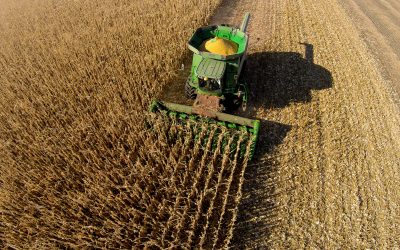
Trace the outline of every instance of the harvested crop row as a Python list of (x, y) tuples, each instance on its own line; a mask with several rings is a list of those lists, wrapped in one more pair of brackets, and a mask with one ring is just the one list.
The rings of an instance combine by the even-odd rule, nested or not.
[[(1, 1), (0, 44), (1, 95), (0, 106), (0, 213), (0, 245), (21, 248), (107, 247), (111, 248), (191, 246), (226, 247), (231, 237), (247, 158), (238, 158), (238, 149), (226, 146), (212, 154), (209, 131), (217, 136), (217, 144), (224, 144), (232, 138), (240, 139), (244, 134), (233, 135), (199, 123), (197, 128), (144, 113), (150, 101), (175, 74), (185, 50), (185, 43), (193, 29), (204, 23), (218, 4), (219, 0), (197, 1), (120, 1), (107, 2), (99, 1), (69, 1), (65, 2), (43, 1)], [(193, 131), (203, 131), (196, 140)]]
[(240, 248), (248, 247), (281, 249), (296, 248), (314, 248), (321, 249), (344, 248), (395, 248), (399, 246), (400, 224), (399, 210), (400, 158), (400, 113), (390, 93), (390, 87), (383, 79), (373, 58), (360, 38), (350, 19), (337, 1), (288, 0), (260, 1), (243, 1), (234, 8), (235, 15), (222, 20), (219, 14), (219, 22), (237, 22), (246, 10), (254, 14), (248, 31), (252, 34), (248, 64), (254, 73), (249, 76), (255, 102), (248, 114), (265, 120), (259, 149), (260, 163), (249, 165), (244, 188), (244, 198), (240, 207), (233, 246)]

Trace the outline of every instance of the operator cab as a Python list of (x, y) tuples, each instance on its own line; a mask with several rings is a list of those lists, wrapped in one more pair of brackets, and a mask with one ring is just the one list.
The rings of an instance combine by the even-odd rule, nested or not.
[(198, 85), (201, 90), (208, 92), (215, 92), (216, 95), (222, 93), (223, 86), (222, 85), (226, 67), (226, 63), (224, 62), (209, 58), (203, 58), (196, 70), (196, 75), (198, 78)]

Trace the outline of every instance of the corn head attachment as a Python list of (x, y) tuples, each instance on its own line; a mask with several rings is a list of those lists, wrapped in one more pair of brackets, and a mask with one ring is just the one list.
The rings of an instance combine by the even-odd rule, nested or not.
[[(214, 112), (212, 117), (206, 117), (196, 113), (195, 108), (190, 106), (154, 100), (150, 107), (150, 111), (163, 113), (165, 116), (173, 118), (181, 122), (189, 122), (191, 121), (217, 125), (221, 128), (220, 132), (223, 133), (224, 129), (243, 132), (245, 135), (242, 139), (240, 145), (236, 143), (231, 144), (231, 151), (234, 151), (234, 147), (240, 146), (240, 156), (244, 157), (248, 149), (247, 146), (250, 142), (248, 156), (250, 161), (253, 158), (260, 129), (260, 120), (254, 120), (220, 112)], [(200, 130), (195, 132), (200, 133)]]

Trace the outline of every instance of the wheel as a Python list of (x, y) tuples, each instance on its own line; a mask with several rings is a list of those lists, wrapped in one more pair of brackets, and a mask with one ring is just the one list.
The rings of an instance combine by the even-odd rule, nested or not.
[(241, 108), (243, 112), (244, 110), (244, 113), (247, 109), (247, 101), (245, 102), (246, 101), (242, 101), (242, 103)]
[(190, 78), (188, 78), (185, 84), (185, 94), (188, 99), (196, 99), (197, 94), (196, 93), (196, 89), (191, 86), (190, 87), (190, 83), (189, 85)]
[(231, 94), (227, 94), (226, 93), (225, 98), (223, 101), (223, 105), (228, 112), (232, 112), (236, 110), (241, 106), (242, 100), (242, 99), (235, 95)]
[(239, 80), (241, 83), (239, 86), (239, 91), (240, 89), (243, 93), (244, 91), (244, 96), (242, 96), (240, 105), (242, 110), (242, 111), (246, 111), (247, 107), (247, 103), (249, 95), (249, 87), (247, 81), (248, 76), (247, 75), (248, 72), (247, 67), (247, 59), (245, 62), (244, 60)]

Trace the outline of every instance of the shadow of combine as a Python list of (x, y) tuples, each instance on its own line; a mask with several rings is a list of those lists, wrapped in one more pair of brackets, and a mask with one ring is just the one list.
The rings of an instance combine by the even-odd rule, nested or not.
[(255, 53), (248, 56), (247, 67), (248, 72), (246, 77), (250, 87), (250, 100), (253, 104), (252, 107), (256, 110), (262, 107), (267, 108), (283, 108), (294, 102), (310, 102), (312, 97), (311, 90), (320, 90), (332, 87), (332, 77), (330, 72), (324, 68), (313, 63), (313, 55), (314, 53), (312, 44), (305, 44), (305, 60), (300, 53), (290, 52), (267, 52)]
[(245, 78), (249, 84), (250, 92), (250, 103), (246, 111), (237, 110), (236, 115), (247, 117), (252, 119), (257, 118), (261, 120), (261, 124), (260, 143), (257, 148), (256, 159), (272, 152), (277, 145), (281, 144), (286, 135), (290, 130), (291, 126), (286, 124), (260, 119), (257, 115), (257, 111), (261, 109), (267, 112), (272, 109), (279, 109), (287, 107), (292, 103), (304, 103), (312, 101), (312, 90), (320, 90), (330, 88), (333, 86), (332, 74), (326, 69), (321, 66), (314, 64), (314, 48), (312, 44), (304, 43), (300, 43), (305, 49), (304, 58), (300, 53), (290, 52), (258, 52), (249, 55), (247, 59), (247, 70)]
[[(243, 197), (241, 201), (231, 246), (233, 248), (264, 248), (269, 245), (271, 231), (275, 227), (279, 227), (280, 223), (278, 215), (280, 210), (277, 200), (277, 189), (279, 185), (279, 174), (280, 168), (278, 160), (275, 156), (277, 146), (281, 144), (291, 129), (291, 125), (265, 120), (261, 120), (261, 131), (254, 162), (247, 167), (245, 175), (245, 181), (242, 188)], [(249, 54), (247, 62), (247, 71), (246, 79), (250, 86), (250, 104), (245, 112), (239, 112), (240, 115), (252, 118), (257, 117), (257, 110), (262, 109), (268, 110), (284, 108), (293, 103), (310, 102), (312, 98), (312, 90), (320, 90), (332, 87), (333, 83), (331, 73), (326, 69), (314, 63), (314, 49), (312, 44), (303, 44), (305, 49), (304, 59), (301, 54), (292, 52), (265, 52)]]

